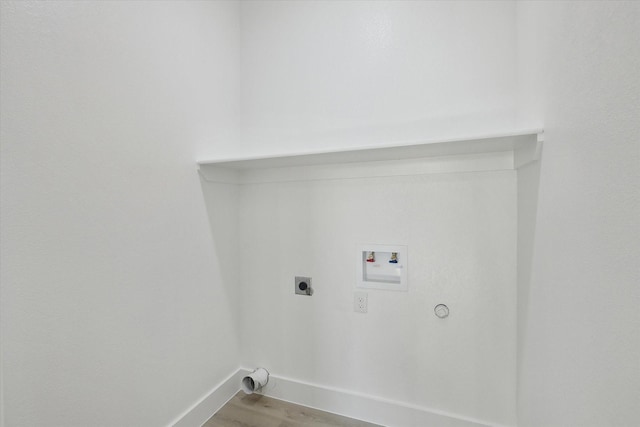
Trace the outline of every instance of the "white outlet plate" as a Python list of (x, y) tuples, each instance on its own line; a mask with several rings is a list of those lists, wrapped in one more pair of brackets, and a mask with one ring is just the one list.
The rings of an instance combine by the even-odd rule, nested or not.
[(363, 313), (367, 313), (368, 309), (368, 294), (365, 292), (355, 292), (354, 295), (354, 311), (356, 312)]

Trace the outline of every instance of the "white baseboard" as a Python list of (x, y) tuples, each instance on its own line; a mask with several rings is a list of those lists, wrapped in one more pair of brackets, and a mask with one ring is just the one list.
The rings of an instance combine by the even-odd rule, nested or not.
[(218, 384), (206, 395), (199, 401), (168, 425), (174, 427), (200, 427), (214, 414), (232, 398), (240, 389), (240, 384), (243, 374), (241, 369), (232, 373), (225, 379)]
[[(285, 401), (388, 427), (487, 427), (495, 424), (428, 408), (346, 390), (297, 380), (270, 373), (268, 384), (261, 390), (261, 394)], [(241, 367), (218, 384), (205, 396), (171, 423), (171, 427), (200, 427), (239, 391), (242, 378), (252, 371)]]
[[(373, 396), (368, 395), (322, 385), (314, 384), (280, 376), (270, 373), (268, 384), (260, 391), (264, 395), (297, 404), (389, 427), (486, 427), (492, 424), (466, 417)], [(239, 370), (238, 383), (243, 376), (247, 375), (252, 371), (242, 368)]]

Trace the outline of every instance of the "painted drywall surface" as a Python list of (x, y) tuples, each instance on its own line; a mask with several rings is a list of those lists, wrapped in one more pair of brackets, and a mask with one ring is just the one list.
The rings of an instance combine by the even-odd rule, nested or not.
[(514, 2), (394, 2), (326, 1), (300, 2), (278, 1), (244, 1), (242, 9), (242, 129), (243, 147), (254, 155), (393, 142), (474, 132), (481, 133), (509, 127), (514, 124), (516, 97), (516, 35)]
[[(420, 176), (245, 185), (241, 190), (240, 208), (243, 302), (242, 348), (243, 366), (265, 366), (277, 375), (385, 398), (460, 415), (499, 425), (515, 425), (516, 325), (516, 177), (514, 171), (424, 175)], [(368, 290), (368, 314), (353, 312), (358, 246), (363, 243), (408, 245), (409, 292)], [(293, 295), (295, 275), (311, 275), (315, 292), (312, 297)], [(439, 320), (432, 310), (437, 303), (446, 303), (451, 309), (450, 318)]]
[(222, 250), (213, 244), (194, 162), (207, 143), (224, 150), (232, 139), (237, 121), (238, 7), (234, 2), (2, 2), (1, 137), (1, 237), (3, 417), (6, 426), (85, 426), (165, 426), (237, 367), (237, 289), (221, 277)]
[(539, 181), (541, 162), (537, 161), (518, 169), (517, 184), (517, 205), (518, 214), (517, 273), (518, 280), (517, 307), (518, 318), (517, 325), (517, 356), (518, 378), (521, 378), (524, 365), (523, 360), (525, 356), (526, 334), (529, 327), (528, 323), (532, 317), (529, 311), (529, 291), (531, 284), (531, 275), (535, 235), (537, 208), (537, 198), (539, 190)]
[(638, 426), (640, 422), (640, 265), (640, 74), (640, 2), (518, 2), (518, 14), (521, 81), (521, 113), (524, 121), (537, 116), (545, 121), (545, 143), (542, 158), (530, 285), (519, 292), (523, 300), (519, 386), (519, 423), (522, 427), (557, 426), (569, 427)]

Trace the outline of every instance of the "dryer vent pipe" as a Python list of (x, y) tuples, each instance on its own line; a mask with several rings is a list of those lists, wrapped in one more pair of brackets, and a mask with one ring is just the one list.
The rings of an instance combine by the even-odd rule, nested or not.
[(269, 374), (267, 370), (263, 368), (256, 368), (252, 373), (247, 376), (243, 378), (241, 383), (242, 391), (247, 394), (251, 394), (259, 390), (268, 383)]

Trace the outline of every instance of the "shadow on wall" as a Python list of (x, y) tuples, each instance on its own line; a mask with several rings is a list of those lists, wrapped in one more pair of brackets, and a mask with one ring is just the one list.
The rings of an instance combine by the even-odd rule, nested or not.
[[(220, 276), (223, 282), (223, 286), (235, 307), (239, 307), (241, 295), (239, 291), (239, 267), (238, 254), (239, 250), (237, 241), (238, 225), (238, 198), (239, 194), (237, 185), (225, 184), (208, 181), (204, 176), (200, 174), (201, 187), (208, 215), (211, 235), (218, 261)], [(239, 310), (235, 309), (235, 323), (238, 330), (241, 320)]]
[[(523, 358), (525, 353), (524, 344), (526, 340), (527, 323), (529, 318), (529, 297), (531, 290), (531, 276), (534, 253), (534, 244), (537, 219), (537, 212), (539, 185), (541, 168), (541, 159), (520, 168), (518, 172), (518, 227), (517, 262), (518, 268), (517, 279), (518, 283), (517, 304), (518, 315), (517, 350), (517, 380), (520, 384), (523, 362)], [(518, 395), (518, 405), (521, 403)]]

